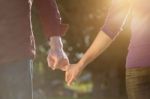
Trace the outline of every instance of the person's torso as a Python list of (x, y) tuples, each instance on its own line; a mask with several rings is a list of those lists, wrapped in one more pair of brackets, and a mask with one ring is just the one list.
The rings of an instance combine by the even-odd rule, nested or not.
[(0, 63), (2, 62), (3, 64), (3, 61), (12, 60), (18, 57), (24, 56), (28, 56), (28, 55), (33, 48), (33, 44), (32, 43), (33, 37), (31, 25), (31, 4), (30, 0), (0, 0), (0, 47)]
[[(132, 34), (130, 47), (133, 47), (131, 48), (135, 47), (146, 46), (149, 48), (150, 48), (150, 6), (150, 0), (132, 0), (134, 1), (130, 0), (132, 1), (132, 21), (131, 26)], [(149, 45), (148, 47), (147, 45), (148, 45)]]
[(130, 68), (137, 67), (139, 67), (150, 66), (150, 52), (149, 54), (150, 48), (150, 0), (130, 0), (132, 4), (132, 8), (131, 10), (132, 14), (131, 31), (132, 32), (131, 35), (131, 39), (129, 47), (129, 52), (127, 58), (127, 62), (126, 66)]

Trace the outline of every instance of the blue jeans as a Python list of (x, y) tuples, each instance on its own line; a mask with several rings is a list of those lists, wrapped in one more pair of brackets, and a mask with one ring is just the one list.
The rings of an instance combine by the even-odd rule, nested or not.
[(33, 98), (32, 89), (33, 91), (32, 84), (32, 66), (33, 68), (32, 60), (28, 59), (24, 59), (26, 60), (23, 60), (16, 62), (11, 63), (2, 65), (0, 65), (0, 99), (33, 99), (32, 96)]

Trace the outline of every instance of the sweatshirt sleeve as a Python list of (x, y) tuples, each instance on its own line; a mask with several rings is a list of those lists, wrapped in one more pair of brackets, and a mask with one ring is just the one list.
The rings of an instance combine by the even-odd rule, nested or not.
[(122, 29), (126, 21), (128, 14), (129, 14), (131, 5), (130, 4), (128, 1), (129, 0), (113, 0), (112, 3), (111, 7), (109, 9), (108, 14), (105, 21), (104, 25), (102, 27), (102, 31), (105, 33), (112, 39), (121, 31), (122, 31)]
[(47, 39), (49, 39), (49, 37), (54, 36), (63, 36), (68, 29), (68, 24), (62, 24), (61, 22), (61, 18), (57, 5), (55, 0), (34, 0), (34, 3), (37, 9), (40, 20), (42, 25), (43, 31)]

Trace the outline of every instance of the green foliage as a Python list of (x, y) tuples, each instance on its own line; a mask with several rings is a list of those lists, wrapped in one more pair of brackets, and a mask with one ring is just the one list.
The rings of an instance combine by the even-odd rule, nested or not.
[(92, 86), (93, 86), (91, 82), (87, 83), (81, 83), (75, 82), (71, 85), (73, 86), (67, 87), (69, 86), (65, 85), (66, 88), (76, 91), (80, 93), (88, 93), (92, 92)]
[(56, 96), (58, 97), (51, 97), (48, 99), (92, 99), (88, 96), (78, 98), (70, 97), (60, 97)]

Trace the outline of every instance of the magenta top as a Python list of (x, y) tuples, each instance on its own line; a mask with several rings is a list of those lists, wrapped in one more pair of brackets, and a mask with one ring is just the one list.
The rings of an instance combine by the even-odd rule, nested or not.
[(131, 1), (125, 0), (113, 0), (112, 5), (110, 9), (104, 25), (103, 24), (102, 31), (104, 31), (110, 37), (113, 39), (122, 29), (123, 26), (127, 19), (127, 17), (129, 13), (132, 14), (131, 29), (132, 33), (129, 47), (129, 51), (127, 57), (126, 66), (127, 68), (138, 67), (150, 66), (150, 0), (129, 0)]

